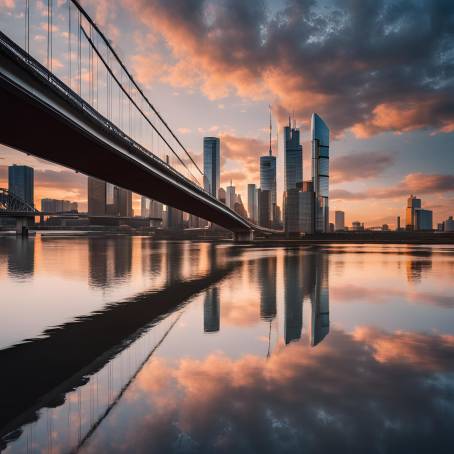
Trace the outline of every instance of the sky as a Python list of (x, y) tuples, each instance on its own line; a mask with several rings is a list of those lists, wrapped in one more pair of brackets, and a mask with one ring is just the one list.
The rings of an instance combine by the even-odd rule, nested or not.
[[(311, 179), (310, 116), (316, 111), (330, 127), (330, 211), (345, 210), (347, 225), (354, 221), (364, 221), (367, 226), (394, 225), (396, 216), (404, 217), (407, 196), (414, 194), (422, 198), (423, 208), (434, 209), (434, 221), (439, 222), (454, 214), (454, 7), (453, 1), (325, 0), (84, 0), (82, 4), (109, 38), (147, 95), (197, 160), (201, 162), (203, 136), (214, 135), (221, 137), (221, 185), (225, 187), (231, 179), (247, 205), (247, 183), (259, 183), (259, 157), (268, 151), (268, 104), (273, 108), (273, 151), (278, 157), (278, 203), (282, 204), (283, 172), (283, 128), (292, 114), (302, 133), (304, 162), (303, 179)], [(50, 163), (23, 154), (0, 145), (0, 186), (6, 186), (6, 166), (13, 163), (34, 165), (36, 172), (36, 198), (53, 197), (78, 201), (82, 209), (86, 207), (86, 177)], [(0, 0), (0, 18), (3, 22), (14, 16), (20, 20), (24, 2), (17, 0)], [(36, 0), (36, 13), (46, 19), (47, 2)], [(64, 6), (65, 0), (56, 0), (56, 7)], [(38, 42), (43, 37), (37, 33), (31, 37)], [(140, 207), (136, 196), (134, 208)]]

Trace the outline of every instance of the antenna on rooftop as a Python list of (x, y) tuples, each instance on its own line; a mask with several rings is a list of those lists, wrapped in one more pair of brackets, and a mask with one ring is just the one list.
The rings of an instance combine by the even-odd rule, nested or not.
[(271, 105), (269, 105), (269, 155), (272, 156), (272, 148), (271, 144), (272, 136), (272, 124), (271, 109)]

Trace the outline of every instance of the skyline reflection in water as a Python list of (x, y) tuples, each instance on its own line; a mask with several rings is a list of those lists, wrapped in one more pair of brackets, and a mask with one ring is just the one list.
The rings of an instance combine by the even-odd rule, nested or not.
[(2, 443), (7, 452), (214, 452), (451, 452), (454, 440), (451, 429), (454, 419), (454, 306), (451, 281), (454, 270), (454, 250), (448, 247), (355, 245), (296, 248), (245, 248), (229, 245), (181, 242), (155, 242), (145, 237), (38, 237), (25, 240), (0, 237), (0, 279), (4, 296), (0, 306), (0, 362), (4, 371), (0, 380)]

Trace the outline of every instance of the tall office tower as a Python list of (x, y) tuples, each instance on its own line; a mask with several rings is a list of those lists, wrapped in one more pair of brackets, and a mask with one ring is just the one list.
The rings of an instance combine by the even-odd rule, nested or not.
[(257, 189), (258, 207), (258, 224), (263, 227), (270, 228), (271, 226), (271, 191), (267, 190)]
[(204, 189), (216, 198), (220, 187), (220, 139), (216, 137), (204, 137), (203, 141), (204, 153), (203, 157), (204, 161)]
[(316, 200), (315, 215), (315, 232), (328, 232), (329, 226), (329, 129), (321, 118), (313, 112), (311, 122), (312, 152), (312, 175)]
[(345, 230), (345, 213), (342, 211), (335, 211), (335, 229), (336, 231), (340, 231)]
[(310, 234), (314, 233), (314, 219), (315, 201), (315, 197), (313, 189), (313, 185), (312, 181), (305, 181), (302, 185), (302, 190), (298, 194), (298, 205), (299, 227), (299, 231), (306, 234)]
[(315, 285), (313, 289), (311, 301), (312, 305), (311, 326), (310, 334), (311, 342), (311, 346), (315, 346), (323, 340), (329, 332), (329, 282), (328, 278), (329, 262), (328, 254), (321, 253), (316, 255), (315, 278)]
[(255, 184), (248, 184), (248, 211), (249, 219), (253, 222), (257, 223), (258, 213), (258, 206), (257, 193), (257, 189)]
[(397, 216), (396, 223), (396, 230), (399, 231), (401, 230), (401, 220), (400, 216)]
[(218, 201), (219, 199), (222, 203), (226, 204), (226, 191), (225, 189), (221, 187), (218, 191)]
[(421, 199), (419, 199), (415, 196), (411, 195), (410, 196), (407, 201), (406, 216), (406, 230), (414, 230), (415, 228), (415, 210), (421, 208)]
[(284, 186), (285, 190), (284, 195), (284, 228), (287, 234), (296, 234), (300, 232), (299, 225), (298, 201), (299, 195), (298, 184), (302, 182), (303, 174), (303, 149), (300, 143), (300, 131), (295, 127), (291, 128), (290, 117), (289, 119), (289, 125), (284, 128), (285, 143), (284, 156), (284, 172), (285, 182)]
[(133, 217), (132, 198), (132, 191), (121, 188), (117, 188), (118, 192), (117, 191), (118, 196), (117, 211), (119, 216), (126, 217)]
[(167, 206), (167, 228), (170, 230), (182, 230), (184, 229), (183, 220), (183, 211), (173, 207)]
[(227, 186), (226, 191), (226, 204), (229, 208), (233, 210), (236, 201), (236, 197), (235, 186), (233, 186), (232, 181), (230, 185), (231, 186)]
[(290, 117), (289, 119), (289, 125), (284, 128), (285, 142), (284, 158), (285, 174), (285, 191), (296, 188), (298, 183), (303, 182), (303, 148), (300, 142), (300, 130), (296, 128), (291, 128)]
[(236, 197), (234, 205), (234, 208), (233, 208), (235, 212), (244, 218), (247, 218), (247, 212), (243, 204), (240, 194), (237, 194)]
[(268, 155), (260, 156), (260, 188), (263, 190), (269, 190), (271, 194), (271, 213), (272, 221), (275, 220), (277, 199), (276, 188), (277, 187), (276, 180), (276, 156), (272, 156), (272, 143), (271, 139), (272, 135), (271, 108), (270, 110), (269, 137), (269, 146)]
[[(92, 177), (88, 177), (88, 214), (94, 216), (106, 216), (106, 183), (103, 181)], [(113, 204), (113, 190), (112, 188), (111, 198)]]
[(141, 217), (150, 217), (150, 211), (151, 199), (147, 198), (148, 197), (141, 196)]
[(13, 165), (8, 167), (8, 190), (15, 195), (26, 202), (26, 203), (34, 207), (34, 169), (28, 166), (22, 165), (17, 165)]
[(297, 187), (291, 189), (287, 189), (284, 194), (284, 229), (287, 235), (291, 235), (300, 234), (299, 211), (299, 197), (300, 191)]
[(215, 332), (219, 331), (220, 327), (220, 308), (219, 291), (217, 287), (211, 287), (205, 292), (204, 305), (204, 332), (207, 333)]
[(414, 230), (418, 231), (429, 230), (433, 230), (433, 212), (429, 210), (421, 209), (423, 208), (419, 208), (414, 210)]

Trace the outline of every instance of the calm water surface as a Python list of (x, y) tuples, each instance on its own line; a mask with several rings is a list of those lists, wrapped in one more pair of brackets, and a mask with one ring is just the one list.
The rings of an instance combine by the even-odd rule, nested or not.
[(8, 452), (147, 452), (191, 452), (426, 453), (454, 453), (454, 248), (449, 246), (353, 245), (269, 249), (205, 243), (155, 242), (145, 237), (38, 236), (25, 240), (0, 236), (0, 448)]

